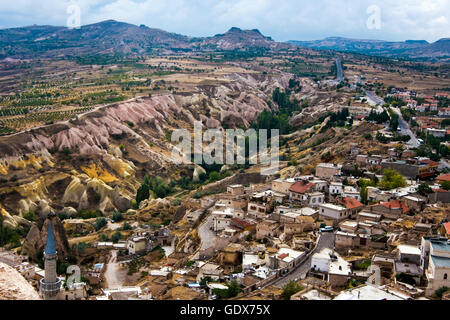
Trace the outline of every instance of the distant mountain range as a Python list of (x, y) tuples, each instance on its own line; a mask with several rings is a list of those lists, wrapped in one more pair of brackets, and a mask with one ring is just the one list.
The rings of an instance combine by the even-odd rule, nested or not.
[(64, 27), (44, 26), (33, 26), (0, 30), (0, 54), (4, 57), (61, 56), (67, 55), (102, 54), (120, 53), (125, 54), (143, 54), (151, 52), (155, 49), (178, 50), (232, 50), (239, 49), (248, 50), (256, 48), (274, 49), (293, 46), (285, 43), (277, 43), (269, 37), (265, 37), (257, 30), (242, 30), (238, 28), (231, 28), (227, 33), (205, 38), (195, 38), (168, 32), (158, 29), (154, 29), (143, 25), (139, 26), (112, 20), (84, 26), (78, 29), (69, 29)]
[(450, 62), (450, 38), (443, 39), (431, 44), (425, 41), (416, 41), (394, 42), (371, 40), (358, 40), (334, 37), (315, 41), (290, 41), (286, 43), (275, 42), (272, 38), (264, 36), (259, 30), (242, 30), (238, 28), (231, 28), (228, 32), (210, 37), (191, 37), (148, 27), (144, 25), (138, 26), (112, 20), (84, 26), (78, 29), (69, 29), (65, 27), (45, 26), (33, 26), (0, 30), (0, 59), (9, 57), (14, 58), (53, 57), (73, 56), (97, 54), (144, 54), (154, 52), (154, 50), (171, 51), (244, 50), (275, 50), (291, 48), (298, 46), (319, 49), (353, 52), (371, 55), (435, 61), (443, 61)]
[(377, 40), (366, 40), (352, 39), (337, 37), (330, 37), (323, 40), (305, 41), (289, 41), (288, 43), (303, 47), (326, 50), (331, 50), (357, 53), (371, 55), (402, 58), (424, 60), (445, 61), (450, 62), (450, 38), (444, 38), (433, 43), (429, 43), (424, 40), (409, 40), (402, 42), (393, 42)]

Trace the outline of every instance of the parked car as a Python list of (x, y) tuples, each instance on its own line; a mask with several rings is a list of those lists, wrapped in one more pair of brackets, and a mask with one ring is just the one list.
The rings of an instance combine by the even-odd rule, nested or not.
[(333, 232), (334, 230), (334, 228), (330, 226), (326, 226), (328, 227), (320, 228), (320, 231), (321, 233), (326, 232)]

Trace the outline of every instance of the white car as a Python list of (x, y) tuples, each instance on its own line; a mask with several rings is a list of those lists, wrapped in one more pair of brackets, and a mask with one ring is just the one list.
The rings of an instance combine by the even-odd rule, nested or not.
[(334, 230), (334, 228), (330, 226), (326, 226), (328, 227), (320, 228), (320, 231), (321, 233), (326, 232), (333, 232)]

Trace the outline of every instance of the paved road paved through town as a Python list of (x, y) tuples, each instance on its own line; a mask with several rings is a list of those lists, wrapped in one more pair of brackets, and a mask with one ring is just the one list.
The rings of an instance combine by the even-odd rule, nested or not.
[(322, 249), (327, 248), (334, 249), (334, 233), (330, 232), (328, 233), (322, 233), (318, 244), (316, 248), (310, 256), (300, 265), (297, 268), (294, 272), (272, 284), (277, 287), (281, 288), (289, 282), (299, 280), (305, 278), (307, 274), (311, 268), (311, 262), (313, 254), (321, 251)]

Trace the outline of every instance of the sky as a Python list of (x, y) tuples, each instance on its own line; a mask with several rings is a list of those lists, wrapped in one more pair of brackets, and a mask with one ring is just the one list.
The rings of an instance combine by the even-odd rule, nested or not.
[(393, 41), (414, 40), (426, 40), (430, 42), (450, 37), (450, 0), (38, 0), (0, 0), (0, 28), (27, 26), (35, 24), (65, 26), (78, 20), (75, 10), (68, 13), (68, 8), (79, 8), (81, 26), (110, 19), (156, 28), (189, 36), (210, 36), (225, 32), (232, 27), (238, 27), (244, 29), (258, 29), (264, 34), (277, 41), (298, 40), (314, 40), (334, 36), (363, 39), (376, 39)]

